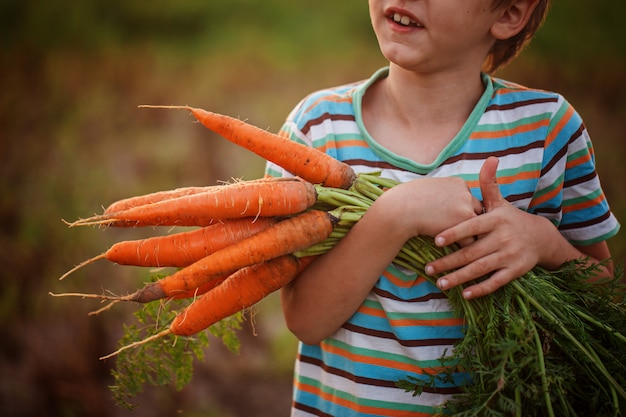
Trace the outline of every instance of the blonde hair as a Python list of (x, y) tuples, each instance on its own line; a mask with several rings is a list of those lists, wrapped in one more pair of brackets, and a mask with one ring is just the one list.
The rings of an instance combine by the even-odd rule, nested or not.
[[(508, 39), (496, 41), (489, 52), (483, 65), (483, 70), (487, 73), (493, 73), (498, 69), (510, 62), (514, 58), (527, 46), (534, 35), (544, 21), (550, 6), (552, 0), (539, 0), (529, 20), (524, 28), (516, 35)], [(505, 8), (512, 4), (514, 0), (494, 0), (493, 5), (493, 9)]]

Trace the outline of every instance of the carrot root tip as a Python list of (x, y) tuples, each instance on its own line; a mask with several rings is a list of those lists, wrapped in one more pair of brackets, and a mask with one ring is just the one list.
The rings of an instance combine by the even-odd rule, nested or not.
[(158, 333), (139, 341), (131, 343), (122, 347), (114, 352), (99, 358), (101, 360), (105, 360), (117, 355), (124, 351), (140, 346), (171, 334), (171, 330), (168, 328)]
[(101, 254), (87, 260), (77, 265), (62, 275), (59, 279), (59, 280), (63, 280), (64, 279), (71, 274), (79, 269), (100, 259), (106, 258), (106, 252)]
[(71, 222), (67, 222), (64, 220), (67, 226), (71, 228), (79, 226), (108, 226), (115, 223), (118, 220), (109, 218), (105, 216), (99, 215), (101, 216), (96, 216), (88, 218), (83, 219), (79, 219), (75, 221)]
[(103, 307), (99, 309), (90, 312), (89, 311), (88, 316), (100, 315), (99, 314), (112, 308), (119, 300), (114, 300), (110, 302)]
[(135, 301), (134, 298), (136, 293), (131, 294), (126, 296), (120, 296), (99, 294), (83, 293), (75, 293), (71, 292), (67, 293), (57, 293), (49, 292), (48, 295), (55, 297), (77, 297), (91, 299), (107, 300), (116, 301)]
[(193, 109), (192, 107), (185, 105), (138, 105), (138, 108), (162, 109), (174, 109), (187, 110), (192, 111)]

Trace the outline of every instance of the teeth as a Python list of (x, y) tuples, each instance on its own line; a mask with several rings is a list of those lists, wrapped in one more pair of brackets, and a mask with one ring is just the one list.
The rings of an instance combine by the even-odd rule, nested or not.
[(393, 20), (397, 23), (407, 26), (410, 24), (414, 24), (417, 23), (413, 21), (407, 16), (403, 16), (398, 13), (394, 13), (393, 18)]

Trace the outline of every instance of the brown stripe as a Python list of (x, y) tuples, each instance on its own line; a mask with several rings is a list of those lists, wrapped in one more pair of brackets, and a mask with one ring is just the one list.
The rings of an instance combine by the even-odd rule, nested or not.
[(564, 182), (564, 188), (566, 188), (575, 185), (581, 184), (586, 182), (595, 180), (597, 176), (597, 175), (596, 171), (592, 171), (586, 175), (576, 178)]
[(374, 293), (383, 298), (397, 301), (412, 302), (424, 302), (436, 299), (443, 299), (447, 298), (445, 294), (440, 292), (432, 293), (420, 297), (409, 299), (404, 299), (397, 296), (392, 293), (378, 288), (374, 288), (373, 291)]
[(518, 201), (532, 198), (534, 196), (534, 192), (530, 192), (518, 194), (515, 194), (504, 196), (507, 201), (511, 203)]
[[(392, 388), (397, 388), (397, 381), (391, 381), (368, 377), (358, 376), (348, 372), (328, 365), (316, 358), (301, 355), (299, 359), (302, 362), (317, 366), (329, 374), (338, 376), (359, 384), (379, 387)], [(457, 394), (461, 392), (461, 389), (457, 387), (424, 387), (424, 392), (436, 394)]]
[(306, 412), (315, 416), (322, 417), (333, 417), (332, 415), (325, 413), (318, 409), (298, 402), (294, 402), (293, 407), (293, 408)]
[(444, 346), (450, 346), (455, 344), (460, 339), (456, 338), (423, 339), (412, 339), (408, 340), (400, 339), (393, 333), (389, 332), (361, 327), (348, 322), (341, 326), (343, 328), (354, 333), (375, 337), (383, 339), (394, 340), (399, 344), (406, 347)]
[(326, 112), (321, 115), (317, 118), (311, 119), (304, 125), (302, 129), (301, 128), (302, 133), (307, 134), (313, 126), (322, 125), (326, 120), (335, 121), (355, 121), (355, 117), (353, 115), (333, 114)]
[(559, 230), (569, 230), (587, 227), (596, 225), (602, 222), (607, 220), (610, 216), (611, 213), (607, 211), (602, 215), (598, 217), (582, 222), (578, 222), (570, 224), (564, 225), (561, 224), (559, 227)]
[(568, 150), (567, 146), (575, 141), (579, 137), (581, 136), (584, 130), (584, 126), (582, 124), (577, 130), (570, 138), (567, 144), (560, 149), (550, 161), (549, 161), (541, 172), (541, 176), (543, 176), (552, 169), (557, 162), (563, 157), (567, 154), (567, 150)]
[(543, 148), (544, 144), (544, 140), (539, 140), (519, 147), (509, 148), (504, 150), (493, 152), (493, 151), (477, 153), (464, 153), (453, 156), (447, 159), (442, 165), (449, 165), (456, 162), (463, 160), (483, 160), (490, 156), (500, 157), (517, 154), (522, 154), (530, 150), (534, 149)]
[(491, 111), (509, 110), (532, 105), (546, 103), (554, 103), (558, 102), (558, 98), (554, 97), (548, 98), (535, 99), (523, 101), (517, 101), (513, 103), (500, 105), (496, 104), (491, 105), (487, 107), (486, 112)]
[(382, 169), (391, 169), (401, 171), (409, 171), (403, 169), (384, 161), (372, 161), (361, 159), (352, 159), (348, 160), (344, 160), (345, 163), (352, 166), (358, 165), (362, 166), (366, 166), (371, 168)]
[(562, 209), (563, 208), (559, 205), (558, 207), (549, 207), (541, 208), (534, 210), (533, 211), (534, 214), (545, 214), (543, 215), (555, 214), (559, 213)]

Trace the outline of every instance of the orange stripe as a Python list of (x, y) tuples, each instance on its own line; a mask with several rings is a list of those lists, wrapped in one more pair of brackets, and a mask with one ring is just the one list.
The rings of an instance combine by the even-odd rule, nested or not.
[(533, 199), (530, 204), (529, 207), (530, 208), (540, 205), (548, 201), (553, 198), (561, 192), (561, 187), (556, 188), (550, 192), (540, 197)]
[(538, 128), (547, 126), (549, 122), (548, 120), (542, 120), (544, 119), (528, 124), (524, 124), (511, 129), (500, 130), (494, 131), (477, 131), (473, 132), (470, 136), (471, 139), (499, 139), (506, 136), (511, 136), (515, 134), (527, 132), (538, 129)]
[(329, 353), (341, 356), (353, 362), (362, 363), (388, 368), (403, 370), (409, 373), (426, 374), (424, 369), (412, 364), (408, 364), (387, 359), (357, 354), (335, 346), (324, 344), (323, 343), (322, 348)]
[(322, 146), (318, 148), (316, 148), (325, 153), (327, 149), (339, 149), (354, 146), (356, 146), (365, 147), (361, 144), (364, 142), (357, 140), (348, 140), (350, 141), (346, 141), (336, 142), (338, 141), (327, 142)]
[(354, 139), (356, 140), (342, 140), (335, 143), (337, 144), (336, 148), (360, 147), (362, 148), (367, 146), (365, 142), (362, 140)]
[(368, 307), (364, 305), (361, 305), (358, 310), (359, 313), (365, 314), (371, 316), (383, 318), (385, 318), (384, 310), (371, 307)]
[(517, 84), (509, 82), (503, 82), (503, 85), (507, 85), (511, 87), (504, 87), (497, 89), (497, 95), (499, 96), (503, 96), (507, 94), (520, 92), (518, 91), (523, 90), (527, 90), (527, 88)]
[(390, 321), (393, 325), (397, 327), (404, 326), (459, 326), (464, 324), (466, 322), (461, 318), (446, 318), (444, 319), (426, 319), (422, 320), (416, 319), (395, 319)]
[(304, 384), (300, 381), (296, 381), (296, 385), (299, 390), (314, 395), (327, 401), (357, 412), (375, 415), (382, 415), (394, 417), (410, 416), (415, 417), (427, 417), (433, 414), (402, 410), (392, 410), (385, 408), (359, 405), (353, 402), (343, 398), (337, 397), (329, 393), (323, 391), (317, 387)]
[(422, 368), (414, 364), (409, 364), (388, 359), (382, 358), (378, 358), (370, 356), (357, 354), (333, 345), (326, 344), (322, 344), (322, 349), (328, 353), (337, 355), (345, 358), (353, 362), (364, 363), (385, 368), (396, 369), (403, 370), (410, 373), (414, 373), (422, 375), (436, 375), (445, 372), (447, 368), (443, 367)]
[(356, 140), (350, 140), (348, 141), (343, 141), (339, 142), (333, 141), (324, 143), (323, 145), (316, 148), (322, 152), (326, 152), (329, 149), (339, 149), (354, 146), (358, 146), (363, 147), (362, 145), (362, 141)]
[(305, 111), (305, 112), (309, 112), (312, 108), (316, 107), (319, 103), (324, 102), (342, 103), (348, 102), (352, 102), (352, 99), (349, 95), (348, 97), (336, 98), (335, 96), (329, 95), (323, 95), (325, 96), (321, 97), (312, 103), (311, 104)]
[[(414, 318), (410, 319), (389, 319), (389, 321), (394, 327), (397, 326), (456, 326), (465, 324), (463, 318), (451, 317), (452, 318), (432, 319), (418, 319)], [(362, 305), (358, 310), (359, 313), (365, 314), (371, 316), (383, 318), (388, 318), (382, 309)]]
[(574, 110), (572, 106), (570, 106), (559, 122), (552, 130), (546, 138), (544, 147), (548, 147), (552, 142), (560, 133), (563, 128), (570, 120), (574, 114)]
[(600, 204), (603, 200), (602, 196), (597, 196), (596, 198), (575, 204), (570, 205), (566, 206), (563, 207), (563, 211), (564, 213), (568, 213), (580, 210), (583, 210)]
[(415, 279), (404, 280), (396, 276), (388, 271), (383, 272), (383, 276), (395, 286), (403, 288), (408, 288), (425, 283), (426, 279), (418, 275)]
[(571, 160), (572, 161), (567, 161), (566, 165), (566, 169), (571, 169), (580, 165), (587, 163), (591, 160), (591, 154), (587, 153), (584, 153), (584, 154), (575, 159)]
[[(520, 180), (537, 179), (537, 171), (524, 171), (518, 173), (514, 175), (506, 176), (498, 176), (497, 180), (498, 184), (510, 184)], [(478, 179), (476, 180), (471, 180), (466, 182), (469, 188), (480, 188), (480, 183)]]

